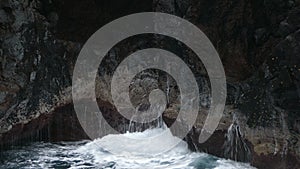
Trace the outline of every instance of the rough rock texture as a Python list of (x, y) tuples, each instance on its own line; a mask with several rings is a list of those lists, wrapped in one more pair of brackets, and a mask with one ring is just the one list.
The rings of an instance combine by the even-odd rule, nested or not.
[(253, 0), (229, 1), (214, 0), (210, 1), (178, 1), (174, 0), (164, 1), (156, 0), (154, 4), (154, 10), (174, 14), (189, 20), (206, 33), (220, 54), (226, 73), (228, 89), (227, 107), (218, 129), (210, 139), (205, 144), (198, 144), (197, 139), (205, 116), (200, 115), (199, 123), (195, 124), (195, 129), (191, 132), (189, 141), (194, 149), (203, 151), (220, 156), (242, 161), (250, 162), (259, 168), (299, 168), (299, 145), (298, 118), (300, 110), (299, 77), (300, 73), (299, 34), (299, 23), (300, 13), (299, 1), (257, 1)]
[[(174, 14), (186, 18), (203, 30), (217, 48), (225, 68), (228, 85), (228, 108), (223, 119), (224, 124), (220, 123), (218, 130), (205, 144), (195, 144), (196, 148), (219, 156), (223, 156), (240, 161), (248, 161), (260, 168), (299, 168), (299, 135), (297, 131), (298, 117), (300, 109), (299, 80), (300, 71), (299, 66), (299, 35), (299, 2), (293, 1), (222, 1), (215, 0), (211, 1), (193, 1), (184, 3), (172, 0), (168, 2), (157, 1), (156, 10)], [(191, 135), (193, 142), (197, 142), (198, 131), (194, 130)], [(238, 130), (230, 124), (238, 126)], [(239, 143), (232, 144), (233, 140)]]
[[(109, 52), (104, 62), (100, 66), (96, 89), (99, 106), (107, 119), (113, 127), (124, 133), (127, 128), (129, 121), (120, 116), (112, 104), (110, 93), (110, 82), (113, 71), (121, 60), (129, 54), (141, 49), (151, 47), (159, 47), (173, 52), (182, 58), (191, 68), (195, 74), (201, 93), (201, 110), (193, 129), (186, 138), (191, 149), (210, 153), (218, 156), (251, 163), (258, 168), (300, 168), (300, 13), (300, 0), (181, 0), (147, 0), (142, 2), (135, 0), (126, 0), (122, 1), (110, 0), (99, 1), (89, 0), (0, 0), (0, 145), (20, 144), (25, 141), (41, 140), (52, 141), (85, 139), (87, 137), (80, 127), (73, 109), (71, 97), (71, 76), (76, 58), (84, 42), (101, 26), (114, 19), (127, 14), (146, 11), (154, 11), (170, 13), (185, 18), (200, 28), (210, 39), (219, 53), (226, 72), (228, 91), (226, 110), (217, 130), (209, 140), (203, 144), (199, 144), (197, 140), (209, 107), (209, 83), (203, 67), (200, 62), (188, 48), (172, 39), (166, 37), (142, 35), (130, 38), (121, 42)], [(169, 126), (173, 123), (179, 108), (178, 99), (178, 88), (174, 80), (164, 73), (150, 70), (139, 74), (130, 88), (133, 105), (146, 108), (148, 103), (147, 97), (140, 97), (151, 89), (158, 87), (169, 93), (169, 105), (164, 114), (164, 120)], [(194, 62), (198, 65), (193, 67)]]

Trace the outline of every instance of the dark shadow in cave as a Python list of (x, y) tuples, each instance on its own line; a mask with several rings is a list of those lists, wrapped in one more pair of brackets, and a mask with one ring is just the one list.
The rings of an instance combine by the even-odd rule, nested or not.
[(58, 19), (53, 30), (56, 36), (60, 39), (78, 42), (84, 43), (93, 33), (104, 25), (113, 20), (123, 16), (135, 13), (142, 12), (148, 12), (152, 11), (152, 0), (145, 0), (141, 1), (137, 0), (77, 0), (41, 0), (42, 6), (40, 13), (44, 15), (49, 21), (53, 20), (54, 15), (56, 15)]

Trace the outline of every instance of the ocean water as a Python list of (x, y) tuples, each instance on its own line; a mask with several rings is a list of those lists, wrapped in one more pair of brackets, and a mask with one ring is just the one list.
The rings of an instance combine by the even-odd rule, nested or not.
[[(78, 169), (85, 168), (114, 169), (254, 169), (248, 164), (242, 163), (215, 157), (205, 153), (197, 153), (189, 151), (186, 143), (182, 141), (170, 150), (167, 150), (162, 153), (157, 153), (163, 148), (174, 142), (178, 142), (178, 138), (173, 136), (168, 130), (166, 134), (153, 141), (151, 139), (147, 139), (169, 129), (159, 129), (150, 129), (143, 132), (139, 132), (114, 135), (108, 135), (102, 138), (92, 141), (66, 142), (52, 143), (36, 142), (25, 146), (15, 147), (13, 149), (1, 152), (0, 169), (15, 169), (19, 168), (30, 169), (38, 169), (53, 168), (62, 169), (67, 168)], [(128, 137), (136, 139), (135, 143)]]

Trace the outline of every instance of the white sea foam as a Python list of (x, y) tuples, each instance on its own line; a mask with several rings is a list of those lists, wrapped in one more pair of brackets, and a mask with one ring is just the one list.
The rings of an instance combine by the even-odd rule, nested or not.
[[(218, 158), (205, 153), (196, 153), (189, 151), (186, 143), (180, 140), (179, 144), (174, 147), (170, 150), (159, 154), (152, 154), (157, 152), (166, 145), (178, 140), (178, 138), (174, 137), (168, 129), (161, 129), (150, 129), (143, 132), (129, 133), (117, 135), (109, 135), (97, 140), (91, 141), (72, 142), (46, 143), (39, 142), (26, 146), (4, 152), (2, 157), (3, 164), (0, 163), (0, 168), (5, 168), (9, 169), (18, 168), (32, 168), (36, 169), (53, 168), (65, 168), (80, 169), (84, 168), (109, 169), (253, 169), (249, 164), (240, 163), (229, 160)], [(118, 150), (119, 154), (112, 154), (107, 150)], [(148, 142), (144, 140), (151, 140), (156, 137), (156, 140)], [(133, 142), (129, 138), (133, 138), (137, 140)]]
[[(119, 168), (130, 168), (139, 169), (143, 168), (145, 169), (149, 168), (166, 169), (164, 168), (173, 169), (205, 168), (212, 169), (237, 169), (244, 168), (242, 169), (253, 168), (247, 164), (234, 162), (230, 160), (220, 159), (204, 153), (194, 153), (189, 150), (186, 142), (181, 141), (172, 149), (163, 153), (155, 154), (168, 145), (174, 142), (178, 143), (178, 138), (173, 136), (169, 129), (164, 129), (158, 128), (156, 129), (149, 129), (143, 132), (128, 133), (115, 135), (109, 135), (99, 139), (97, 139), (80, 147), (76, 151), (79, 153), (92, 156), (96, 162), (100, 165), (111, 162), (112, 166)], [(111, 150), (120, 154), (108, 152)]]

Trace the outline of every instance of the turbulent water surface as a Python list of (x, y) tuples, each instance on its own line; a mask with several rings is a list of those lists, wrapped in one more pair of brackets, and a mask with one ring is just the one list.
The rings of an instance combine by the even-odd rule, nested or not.
[[(194, 153), (189, 151), (185, 142), (181, 142), (171, 150), (154, 156), (154, 153), (167, 144), (177, 140), (177, 138), (168, 133), (162, 137), (159, 138), (162, 143), (154, 142), (151, 144), (142, 141), (133, 143), (126, 139), (126, 137), (133, 138), (146, 138), (162, 132), (163, 129), (151, 129), (143, 132), (129, 133), (121, 135), (109, 135), (97, 140), (91, 141), (71, 142), (49, 143), (40, 142), (20, 147), (16, 147), (12, 149), (1, 153), (1, 163), (0, 168), (6, 168), (8, 169), (17, 168), (79, 168), (128, 169), (134, 168), (135, 169), (190, 169), (196, 168), (197, 169), (253, 169), (249, 164), (240, 163), (215, 157), (204, 153)], [(118, 154), (112, 153), (106, 150), (113, 150)]]

